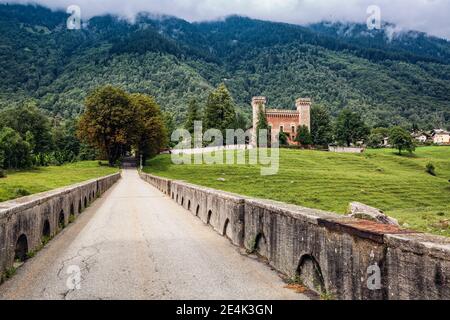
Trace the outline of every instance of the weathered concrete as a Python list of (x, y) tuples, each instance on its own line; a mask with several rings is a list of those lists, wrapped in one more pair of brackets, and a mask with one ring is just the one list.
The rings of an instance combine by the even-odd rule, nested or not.
[(76, 216), (80, 214), (96, 197), (102, 194), (114, 184), (120, 177), (120, 173), (47, 192), (33, 195), (6, 202), (0, 203), (0, 273), (13, 266), (15, 258), (24, 259), (27, 253), (34, 250), (40, 246), (44, 237), (51, 237), (68, 224), (71, 215)]
[[(450, 239), (419, 234), (391, 225), (346, 217), (335, 214), (272, 201), (259, 200), (201, 187), (177, 181), (162, 181), (159, 177), (141, 174), (148, 181), (157, 185), (168, 182), (171, 186), (171, 194), (172, 199), (192, 212), (205, 222), (211, 224), (221, 235), (228, 234), (236, 245), (243, 246), (249, 251), (257, 253), (277, 270), (291, 277), (297, 276), (311, 289), (339, 299), (450, 299)], [(229, 235), (227, 229), (233, 230)]]
[(171, 182), (171, 195), (172, 199), (196, 216), (200, 218), (203, 222), (212, 226), (216, 232), (230, 239), (236, 246), (242, 246), (244, 237), (244, 198), (239, 196), (207, 188), (203, 188), (193, 185), (181, 182)]
[(149, 183), (155, 187), (160, 191), (167, 195), (171, 195), (171, 180), (152, 176), (153, 175), (148, 175), (140, 173), (140, 178)]

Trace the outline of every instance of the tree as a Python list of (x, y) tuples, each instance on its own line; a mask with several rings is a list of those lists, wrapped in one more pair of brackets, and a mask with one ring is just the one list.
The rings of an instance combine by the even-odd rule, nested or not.
[[(266, 130), (267, 134), (267, 144), (270, 144), (271, 140), (270, 138), (269, 127), (265, 113), (262, 104), (258, 106), (257, 124), (256, 131), (255, 130), (256, 134), (257, 145), (259, 146), (261, 141), (260, 140), (260, 134), (261, 130)], [(264, 146), (268, 148), (268, 145)]]
[(115, 165), (117, 161), (124, 155), (136, 135), (136, 123), (138, 122), (136, 110), (133, 107), (129, 95), (121, 89), (108, 85), (95, 89), (87, 98), (85, 104), (85, 112), (80, 118), (78, 125), (78, 136), (89, 144), (100, 150), (107, 158), (111, 166)]
[(134, 147), (136, 150), (138, 155), (142, 155), (144, 163), (147, 158), (148, 158), (158, 154), (168, 143), (167, 129), (165, 125), (163, 115), (159, 107), (153, 97), (142, 94), (134, 94), (130, 96), (133, 108), (135, 109), (138, 115), (136, 124), (137, 133), (134, 139)]
[(288, 137), (286, 133), (282, 131), (279, 134), (278, 139), (280, 146), (287, 146), (289, 145), (288, 141)]
[(233, 129), (235, 122), (236, 118), (235, 105), (231, 96), (225, 84), (221, 84), (217, 89), (210, 93), (207, 100), (205, 111), (204, 128), (205, 130), (212, 129), (217, 129), (221, 131), (224, 137), (226, 136), (226, 129)]
[(185, 124), (185, 129), (189, 131), (192, 135), (194, 132), (194, 122), (196, 121), (200, 121), (202, 117), (201, 118), (200, 111), (198, 105), (198, 104), (195, 98), (194, 98), (190, 100), (188, 108), (187, 118)]
[(337, 119), (335, 129), (335, 136), (338, 143), (344, 145), (349, 146), (365, 139), (369, 133), (369, 128), (365, 124), (360, 115), (348, 109), (342, 110)]
[(384, 144), (384, 139), (388, 137), (389, 137), (389, 129), (381, 127), (377, 128), (372, 129), (370, 134), (367, 140), (367, 145), (371, 148), (379, 148), (383, 146)]
[(331, 123), (330, 116), (328, 112), (324, 107), (320, 106), (313, 106), (311, 109), (311, 129), (312, 141), (314, 145), (321, 146), (327, 146), (331, 143), (332, 137), (332, 128)]
[(0, 130), (0, 159), (3, 161), (0, 163), (0, 167), (6, 169), (11, 168), (18, 169), (25, 168), (31, 165), (30, 148), (29, 144), (23, 140), (20, 134), (11, 128), (5, 127)]
[(172, 142), (171, 139), (172, 134), (176, 129), (177, 128), (174, 120), (174, 116), (172, 112), (164, 112), (163, 114), (163, 118), (167, 132), (169, 141), (168, 146), (172, 148), (175, 146), (176, 146), (177, 142)]
[(376, 148), (380, 148), (383, 146), (384, 138), (386, 137), (378, 133), (371, 133), (368, 138), (367, 141), (367, 145), (368, 147), (376, 149)]
[(303, 125), (304, 126), (299, 126), (297, 129), (297, 134), (295, 140), (297, 142), (302, 146), (308, 146), (313, 144), (313, 140), (309, 129), (307, 126)]
[(248, 122), (246, 118), (241, 112), (237, 112), (236, 114), (236, 118), (234, 128), (237, 129), (241, 129), (244, 131), (246, 131), (248, 128)]
[(395, 148), (399, 150), (399, 154), (401, 155), (403, 150), (405, 150), (411, 153), (415, 151), (415, 145), (412, 137), (410, 133), (406, 130), (400, 127), (393, 127), (390, 132), (389, 141), (391, 145)]
[(42, 111), (38, 109), (35, 103), (29, 102), (15, 107), (7, 108), (0, 113), (0, 122), (4, 127), (8, 127), (19, 133), (23, 140), (27, 140), (32, 137), (33, 141), (31, 152), (35, 154), (50, 152), (52, 149), (52, 142), (50, 130), (50, 123), (48, 117), (44, 115)]

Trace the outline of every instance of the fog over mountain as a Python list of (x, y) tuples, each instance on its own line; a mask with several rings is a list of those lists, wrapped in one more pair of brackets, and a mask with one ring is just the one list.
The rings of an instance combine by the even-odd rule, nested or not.
[(198, 0), (131, 0), (127, 1), (119, 0), (94, 1), (90, 0), (0, 0), (0, 3), (18, 3), (22, 4), (37, 3), (53, 9), (64, 9), (73, 4), (80, 6), (83, 18), (88, 19), (96, 15), (111, 14), (118, 15), (131, 20), (140, 12), (150, 12), (156, 14), (163, 14), (176, 16), (191, 21), (198, 21), (213, 20), (230, 15), (236, 14), (266, 20), (299, 24), (308, 24), (322, 21), (343, 22), (357, 22), (361, 23), (367, 20), (367, 8), (371, 5), (376, 5), (380, 7), (382, 20), (395, 24), (399, 30), (418, 30), (440, 37), (450, 39), (450, 0), (444, 0), (339, 0)]

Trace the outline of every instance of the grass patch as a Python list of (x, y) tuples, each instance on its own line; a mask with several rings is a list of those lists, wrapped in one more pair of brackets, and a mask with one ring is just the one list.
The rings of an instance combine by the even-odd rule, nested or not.
[(22, 171), (8, 171), (7, 177), (0, 179), (0, 202), (10, 200), (28, 195), (47, 191), (92, 179), (104, 176), (118, 172), (118, 169), (100, 165), (95, 161), (84, 161), (60, 166), (44, 167)]
[[(381, 209), (407, 227), (416, 230), (450, 237), (450, 229), (447, 222), (450, 217), (450, 160), (450, 147), (425, 147), (417, 149), (416, 154), (399, 156), (393, 149), (369, 150), (363, 154), (341, 154), (307, 150), (280, 150), (280, 169), (277, 175), (264, 177), (260, 175), (260, 167), (248, 165), (174, 165), (169, 155), (161, 155), (149, 161), (143, 171), (168, 178), (182, 180), (199, 185), (259, 198), (269, 199), (345, 214), (350, 202), (358, 201)], [(429, 162), (435, 167), (435, 177), (425, 170)], [(217, 181), (222, 177), (226, 181)]]

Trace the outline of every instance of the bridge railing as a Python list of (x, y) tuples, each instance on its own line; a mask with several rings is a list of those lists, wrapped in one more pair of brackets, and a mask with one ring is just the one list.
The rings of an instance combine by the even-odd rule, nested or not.
[(450, 239), (416, 232), (363, 220), (354, 219), (332, 213), (271, 201), (251, 198), (141, 173), (142, 178), (162, 191), (172, 199), (221, 235), (229, 238), (232, 243), (262, 257), (275, 269), (293, 279), (299, 280), (310, 289), (336, 299), (368, 299), (372, 300), (395, 299), (450, 299)]

